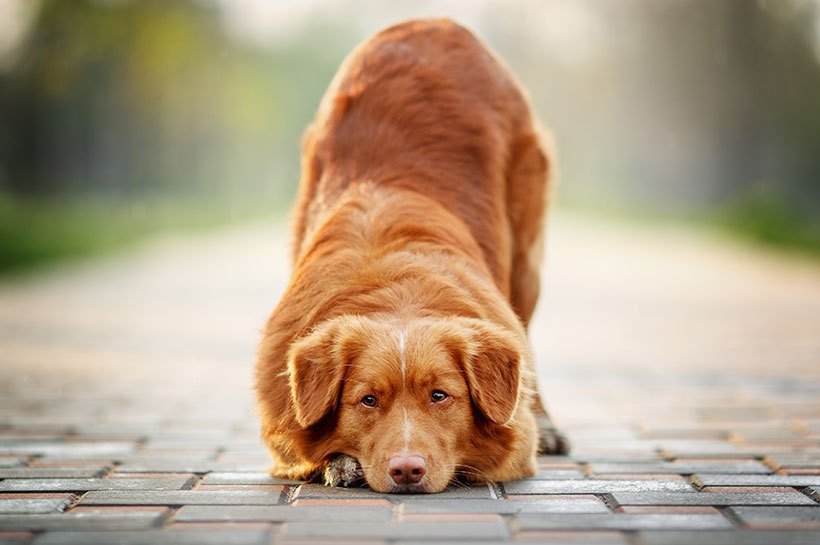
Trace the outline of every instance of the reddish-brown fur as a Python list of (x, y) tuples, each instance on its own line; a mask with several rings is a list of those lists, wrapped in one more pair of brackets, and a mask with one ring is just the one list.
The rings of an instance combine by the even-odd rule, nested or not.
[[(379, 491), (397, 491), (386, 470), (387, 458), (400, 451), (423, 455), (429, 467), (419, 491), (441, 491), (455, 475), (474, 480), (508, 480), (533, 474), (537, 439), (534, 411), (541, 411), (535, 392), (534, 365), (525, 331), (538, 297), (538, 271), (549, 165), (520, 88), (499, 61), (467, 30), (447, 20), (409, 21), (381, 32), (357, 48), (340, 68), (303, 140), (302, 177), (294, 221), (293, 275), (285, 293), (266, 326), (256, 368), (263, 437), (274, 458), (274, 475), (308, 479), (318, 474), (333, 454), (347, 454), (360, 460), (368, 485)], [(432, 403), (429, 393), (437, 388), (450, 395), (444, 403)], [(368, 394), (379, 398), (378, 408), (364, 407), (360, 400)]]

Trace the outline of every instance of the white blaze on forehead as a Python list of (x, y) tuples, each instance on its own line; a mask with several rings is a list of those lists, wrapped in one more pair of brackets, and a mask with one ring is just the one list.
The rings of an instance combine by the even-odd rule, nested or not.
[(400, 358), (402, 381), (403, 387), (407, 386), (406, 385), (406, 334), (407, 336), (406, 330), (402, 330), (399, 334), (398, 343)]

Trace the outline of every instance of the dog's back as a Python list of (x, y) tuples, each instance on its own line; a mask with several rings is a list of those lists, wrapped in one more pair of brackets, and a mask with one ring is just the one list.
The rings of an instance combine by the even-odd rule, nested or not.
[(444, 205), (468, 226), (500, 291), (510, 298), (515, 310), (526, 324), (537, 299), (537, 274), (542, 216), (545, 203), (548, 165), (534, 130), (526, 100), (510, 74), (471, 32), (448, 20), (410, 21), (384, 30), (357, 48), (343, 64), (326, 94), (314, 124), (308, 129), (303, 142), (303, 174), (295, 216), (294, 260), (298, 258), (315, 227), (349, 187), (363, 183), (388, 185), (420, 192)]
[[(257, 386), (264, 439), (274, 456), (276, 475), (297, 478), (314, 477), (335, 453), (360, 457), (371, 486), (390, 491), (393, 482), (382, 466), (393, 454), (417, 449), (431, 464), (424, 490), (441, 490), (458, 463), (483, 468), (482, 478), (505, 480), (531, 475), (535, 471), (536, 418), (547, 419), (534, 395), (534, 366), (525, 331), (537, 299), (541, 238), (549, 165), (537, 136), (526, 99), (506, 69), (470, 32), (448, 20), (410, 21), (378, 33), (354, 51), (336, 75), (303, 142), (302, 176), (294, 221), (293, 278), (266, 326), (257, 363)], [(429, 395), (443, 393), (462, 414), (445, 425), (433, 424)], [(448, 376), (464, 382), (433, 391), (409, 393), (418, 376), (438, 384)], [(411, 429), (440, 430), (440, 444), (423, 444), (433, 435), (413, 436)], [(386, 405), (376, 405), (374, 392), (356, 391), (372, 382), (390, 384), (374, 387)], [(401, 428), (405, 446), (388, 443)], [(366, 401), (381, 412), (362, 412)], [(366, 419), (379, 414), (379, 429)]]

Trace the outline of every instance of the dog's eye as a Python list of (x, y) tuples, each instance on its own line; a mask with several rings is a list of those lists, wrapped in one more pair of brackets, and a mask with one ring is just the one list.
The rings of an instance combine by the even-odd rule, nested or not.
[(444, 392), (440, 390), (434, 390), (431, 395), (431, 399), (434, 403), (438, 403), (443, 401), (447, 399), (449, 396)]
[(362, 405), (363, 405), (367, 407), (372, 408), (377, 406), (377, 399), (375, 396), (371, 395), (367, 395), (363, 397), (361, 401)]

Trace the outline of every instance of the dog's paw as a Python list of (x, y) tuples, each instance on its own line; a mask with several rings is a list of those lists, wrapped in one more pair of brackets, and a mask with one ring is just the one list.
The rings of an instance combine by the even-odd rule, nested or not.
[(565, 435), (556, 428), (548, 417), (536, 417), (538, 433), (538, 454), (547, 455), (560, 455), (569, 453), (570, 445), (568, 440)]
[(335, 457), (328, 462), (323, 472), (323, 478), (324, 484), (328, 486), (341, 487), (361, 486), (364, 482), (364, 475), (360, 465), (357, 459), (347, 455), (342, 454)]

